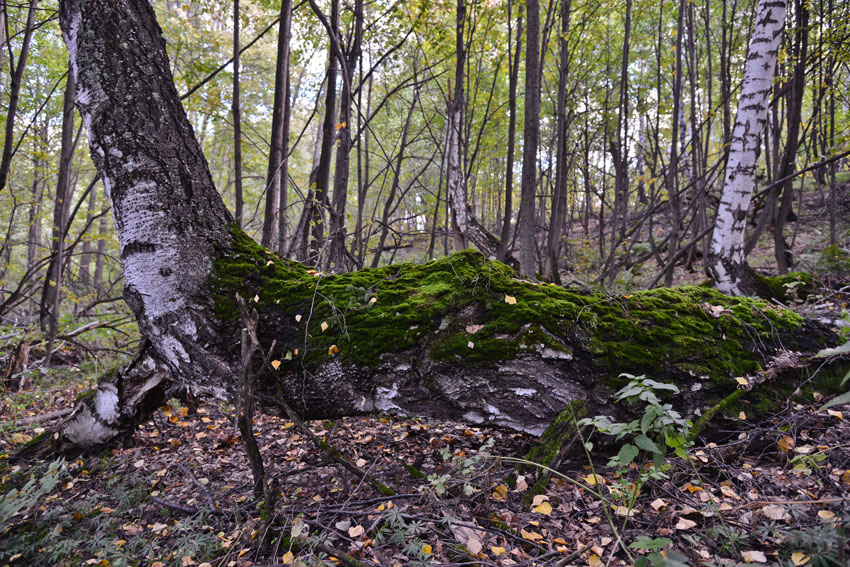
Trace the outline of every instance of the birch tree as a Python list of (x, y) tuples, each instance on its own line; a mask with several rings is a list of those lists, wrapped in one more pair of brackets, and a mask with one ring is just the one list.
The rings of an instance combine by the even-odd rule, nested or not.
[(709, 257), (709, 268), (719, 290), (730, 295), (750, 295), (759, 291), (760, 285), (755, 273), (747, 263), (744, 252), (745, 232), (749, 207), (755, 185), (759, 138), (766, 125), (769, 99), (772, 90), (779, 44), (783, 31), (786, 7), (786, 0), (759, 0), (742, 83), (737, 115), (732, 134), (722, 195), (715, 221)]

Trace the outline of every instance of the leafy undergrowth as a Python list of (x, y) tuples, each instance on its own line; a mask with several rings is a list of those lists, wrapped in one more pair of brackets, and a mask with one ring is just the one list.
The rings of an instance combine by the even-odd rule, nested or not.
[[(605, 465), (608, 456), (595, 449), (593, 467), (580, 447), (542, 493), (534, 495), (535, 469), (520, 474), (509, 458), (523, 455), (533, 440), (518, 434), (449, 423), (381, 417), (310, 423), (311, 429), (366, 471), (398, 489), (398, 496), (381, 496), (366, 483), (334, 464), (291, 421), (262, 415), (255, 420), (256, 435), (279, 500), (271, 511), (252, 498), (252, 476), (228, 407), (210, 404), (193, 410), (171, 403), (146, 422), (129, 446), (57, 465), (46, 462), (31, 468), (3, 461), (0, 503), (0, 565), (260, 566), (265, 565), (630, 565), (660, 548), (667, 557), (667, 565), (847, 565), (850, 557), (850, 435), (850, 407), (825, 410), (793, 404), (760, 424), (741, 420), (712, 428), (713, 441), (691, 448), (689, 461), (673, 457), (651, 475), (631, 507), (623, 505), (639, 469), (635, 464), (621, 477)], [(10, 427), (6, 421), (0, 451), (7, 455), (39, 426)], [(16, 418), (45, 407), (34, 402), (25, 409), (14, 408)], [(402, 465), (415, 464), (427, 477), (416, 480)], [(9, 420), (9, 404), (0, 417)]]

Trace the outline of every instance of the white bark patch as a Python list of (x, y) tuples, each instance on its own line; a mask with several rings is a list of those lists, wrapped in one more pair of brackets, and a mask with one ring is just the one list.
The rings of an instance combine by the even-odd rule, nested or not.
[(104, 383), (99, 385), (96, 393), (94, 402), (96, 413), (101, 420), (107, 423), (114, 423), (120, 418), (118, 392), (116, 386), (110, 383)]
[(398, 397), (398, 384), (394, 382), (390, 389), (378, 386), (375, 391), (374, 407), (380, 411), (401, 410), (402, 408), (392, 401), (394, 399)]
[(82, 447), (87, 447), (107, 442), (112, 439), (118, 430), (106, 426), (99, 422), (91, 413), (90, 409), (84, 406), (63, 428), (63, 435), (73, 444)]
[(515, 388), (513, 390), (516, 395), (522, 397), (529, 397), (533, 396), (537, 394), (537, 390), (532, 388)]
[(180, 342), (172, 336), (164, 336), (159, 340), (158, 349), (175, 367), (179, 367), (179, 361), (190, 363), (191, 359)]

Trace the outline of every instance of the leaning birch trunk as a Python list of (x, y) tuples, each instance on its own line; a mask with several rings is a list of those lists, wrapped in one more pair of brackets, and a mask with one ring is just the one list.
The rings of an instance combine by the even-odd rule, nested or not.
[[(511, 268), (469, 250), (423, 265), (390, 266), (345, 274), (322, 274), (282, 259), (258, 245), (235, 225), (213, 185), (208, 168), (177, 97), (153, 8), (144, 0), (63, 0), (60, 19), (78, 83), (78, 105), (89, 133), (91, 152), (113, 206), (125, 277), (125, 298), (137, 318), (145, 344), (135, 362), (102, 378), (96, 391), (81, 397), (73, 415), (37, 440), (23, 454), (57, 451), (72, 453), (100, 446), (129, 433), (167, 397), (185, 392), (232, 400), (241, 387), (241, 324), (236, 293), (249, 300), (259, 314), (258, 339), (275, 363), (254, 385), (260, 411), (277, 411), (281, 399), (306, 418), (326, 418), (383, 411), (496, 425), (537, 434), (566, 407), (583, 402), (589, 414), (626, 417), (623, 407), (611, 403), (626, 371), (676, 383), (683, 393), (669, 400), (687, 416), (710, 415), (721, 399), (724, 409), (738, 413), (737, 398), (748, 395), (766, 408), (800, 388), (808, 353), (837, 342), (834, 332), (760, 300), (730, 298), (707, 288), (660, 289), (621, 297), (581, 294), (521, 280)], [(745, 390), (734, 377), (745, 377)]]
[(743, 295), (760, 294), (762, 286), (747, 263), (744, 254), (745, 232), (748, 209), (755, 185), (758, 139), (765, 128), (770, 94), (772, 90), (779, 44), (783, 32), (786, 4), (784, 0), (759, 0), (740, 95), (737, 115), (730, 144), (723, 191), (715, 222), (709, 258), (709, 268), (719, 290), (730, 295)]

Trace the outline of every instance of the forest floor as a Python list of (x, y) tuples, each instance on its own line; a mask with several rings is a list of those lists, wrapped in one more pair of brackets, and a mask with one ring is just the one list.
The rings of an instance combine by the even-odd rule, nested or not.
[[(520, 434), (453, 423), (380, 417), (311, 422), (309, 428), (370, 474), (397, 489), (397, 496), (382, 496), (367, 483), (335, 464), (293, 423), (269, 415), (255, 418), (256, 435), (279, 501), (269, 510), (252, 496), (252, 475), (228, 406), (213, 403), (193, 410), (172, 402), (155, 413), (127, 446), (62, 464), (53, 476), (45, 463), (31, 470), (15, 464), (4, 466), (2, 485), (20, 487), (28, 475), (40, 479), (18, 498), (31, 497), (45, 480), (57, 479), (47, 494), (26, 502), (16, 517), (5, 519), (0, 534), (0, 565), (148, 565), (153, 567), (297, 565), (630, 565), (656, 547), (665, 549), (669, 565), (848, 565), (850, 554), (850, 405), (826, 410), (794, 403), (759, 421), (740, 420), (721, 422), (691, 448), (687, 459), (673, 457), (647, 475), (638, 488), (638, 466), (619, 473), (596, 452), (592, 463), (579, 448), (539, 496), (531, 490), (540, 471), (530, 467), (518, 475), (514, 457), (521, 457), (534, 440)], [(10, 406), (17, 418), (64, 407), (82, 388), (68, 380), (63, 388), (45, 389), (23, 401), (3, 399), (1, 452), (8, 455), (47, 424), (10, 428)], [(402, 465), (416, 463), (427, 479), (412, 478)]]
[[(613, 467), (597, 433), (592, 459), (579, 442), (544, 490), (533, 490), (542, 470), (517, 463), (537, 440), (521, 434), (453, 423), (381, 416), (309, 423), (312, 433), (339, 449), (343, 456), (398, 492), (386, 497), (336, 463), (296, 424), (273, 416), (256, 416), (255, 431), (277, 502), (272, 506), (253, 496), (251, 471), (229, 406), (215, 402), (190, 409), (173, 400), (154, 414), (125, 446), (66, 462), (30, 464), (8, 462), (18, 447), (56, 422), (42, 418), (71, 407), (79, 394), (91, 388), (99, 370), (79, 353), (69, 352), (59, 367), (38, 371), (21, 392), (4, 390), (0, 399), (0, 566), (73, 566), (236, 567), (284, 565), (413, 566), (485, 565), (490, 566), (760, 565), (825, 567), (850, 565), (850, 405), (821, 410), (823, 399), (809, 406), (790, 400), (784, 408), (755, 421), (743, 413), (735, 419), (719, 420), (681, 456), (669, 456), (656, 467), (644, 462), (642, 453), (628, 469)], [(832, 265), (822, 252), (828, 244), (828, 213), (817, 191), (804, 194), (800, 227), (814, 227), (795, 235), (801, 269), (815, 273), (830, 284), (820, 295), (791, 306), (809, 316), (845, 312), (850, 301), (845, 288), (850, 265)], [(772, 266), (772, 242), (768, 233), (753, 257), (755, 267)], [(846, 243), (850, 184), (842, 184), (841, 241)], [(635, 272), (616, 283), (619, 291), (640, 287), (648, 275)], [(702, 271), (676, 271), (681, 284), (701, 281)], [(415, 478), (404, 467), (413, 463), (426, 478)], [(582, 255), (576, 253), (575, 276), (580, 279)]]

